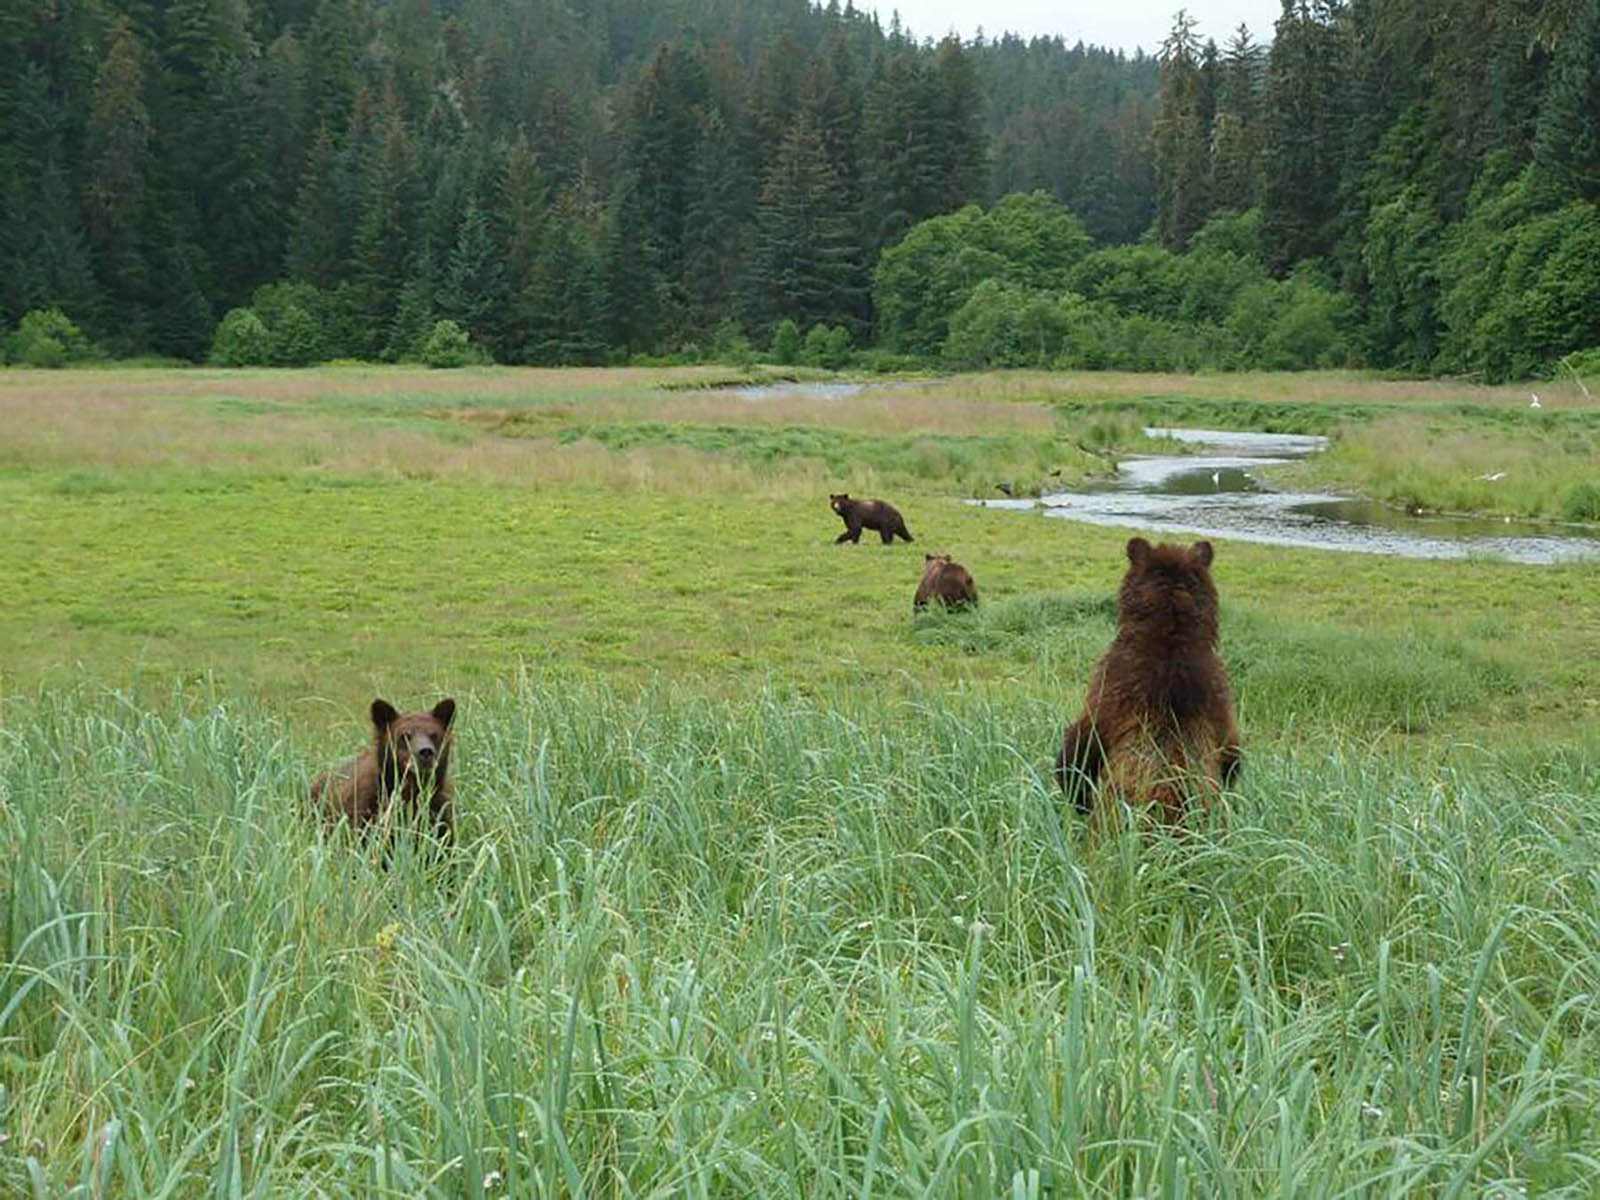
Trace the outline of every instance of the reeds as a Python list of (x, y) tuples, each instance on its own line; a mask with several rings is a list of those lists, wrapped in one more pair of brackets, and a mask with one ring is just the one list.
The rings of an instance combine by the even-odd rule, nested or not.
[(1189, 839), (1087, 838), (1047, 782), (1061, 715), (1036, 701), (944, 692), (895, 697), (864, 686), (814, 704), (774, 690), (736, 703), (664, 685), (638, 693), (556, 680), (482, 693), (464, 707), (457, 755), (461, 847), (443, 864), (402, 838), (387, 870), (377, 849), (319, 833), (299, 807), (325, 738), (239, 701), (145, 705), (86, 686), (11, 700), (0, 755), (0, 1062), (0, 1188), (15, 1195), (657, 1196), (1589, 1195), (1599, 1186), (1600, 878), (1593, 870), (1598, 797), (1595, 745), (1390, 756), (1330, 729), (1256, 748), (1224, 812)]

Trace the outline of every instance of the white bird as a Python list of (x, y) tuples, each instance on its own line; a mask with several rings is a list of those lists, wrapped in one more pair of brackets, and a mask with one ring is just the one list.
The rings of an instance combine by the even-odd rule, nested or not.
[(1220, 489), (1220, 471), (1213, 471), (1212, 476), (1214, 486)]
[(1531, 394), (1531, 402), (1529, 408), (1538, 409), (1542, 407), (1539, 398), (1537, 394)]
[(1505, 477), (1506, 471), (1496, 471), (1498, 472), (1486, 473), (1480, 476), (1480, 480), (1488, 482), (1495, 482)]

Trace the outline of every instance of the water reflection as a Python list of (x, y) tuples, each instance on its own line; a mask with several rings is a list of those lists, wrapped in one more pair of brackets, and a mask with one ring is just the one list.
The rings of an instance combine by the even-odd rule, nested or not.
[(1080, 491), (1049, 494), (1037, 500), (984, 501), (987, 507), (1022, 509), (1042, 507), (1045, 515), (1089, 523), (1234, 538), (1270, 544), (1390, 554), (1407, 557), (1459, 559), (1477, 555), (1533, 564), (1600, 558), (1600, 532), (1486, 519), (1413, 516), (1370, 501), (1323, 493), (1277, 491), (1257, 473), (1263, 467), (1290, 462), (1326, 447), (1326, 439), (1302, 435), (1257, 434), (1207, 430), (1146, 429), (1147, 436), (1165, 436), (1203, 448), (1210, 453), (1132, 456), (1118, 463), (1117, 476)]

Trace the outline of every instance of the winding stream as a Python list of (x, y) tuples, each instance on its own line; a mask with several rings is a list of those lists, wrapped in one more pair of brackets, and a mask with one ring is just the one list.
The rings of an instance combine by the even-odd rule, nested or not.
[(986, 500), (975, 502), (993, 508), (1028, 510), (1042, 508), (1045, 515), (1096, 524), (1227, 537), (1270, 544), (1388, 554), (1406, 557), (1456, 559), (1477, 555), (1533, 565), (1600, 558), (1600, 533), (1505, 520), (1408, 515), (1374, 502), (1326, 493), (1276, 491), (1258, 475), (1261, 468), (1303, 458), (1327, 446), (1322, 437), (1156, 428), (1144, 431), (1151, 437), (1166, 437), (1202, 447), (1198, 454), (1132, 456), (1117, 463), (1117, 476), (1079, 491), (1050, 494), (1035, 500)]

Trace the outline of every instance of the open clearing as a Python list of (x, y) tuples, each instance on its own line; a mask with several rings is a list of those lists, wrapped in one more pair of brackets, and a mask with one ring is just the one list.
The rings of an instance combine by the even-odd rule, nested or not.
[[(971, 508), (964, 496), (1091, 476), (1146, 423), (1279, 428), (1294, 415), (1337, 441), (1318, 471), (1377, 479), (1370, 433), (1396, 421), (1456, 432), (1418, 440), (1413, 467), (1449, 482), (1488, 445), (1532, 447), (1520, 510), (1550, 516), (1593, 472), (1597, 417), (1575, 388), (1549, 390), (1533, 424), (1521, 391), (1320, 376), (987, 376), (895, 384), (849, 397), (744, 398), (716, 371), (327, 370), (0, 372), (0, 488), (10, 565), (0, 582), (0, 881), (7, 903), (0, 981), (0, 1192), (96, 1194), (1030, 1196), (1595, 1194), (1600, 1133), (1600, 564), (1442, 563), (1216, 543), (1224, 647), (1239, 696), (1247, 768), (1227, 811), (1189, 840), (1088, 839), (1049, 785), (1049, 758), (1112, 631), (1125, 532)], [(380, 693), (404, 707), (458, 696), (460, 851), (438, 866), (401, 844), (393, 865), (309, 827), (300, 809), (308, 775), (362, 742), (365, 705)], [(975, 615), (910, 617), (923, 552), (949, 551), (975, 573), (984, 605)], [(918, 543), (837, 547), (828, 491), (890, 497)]]

